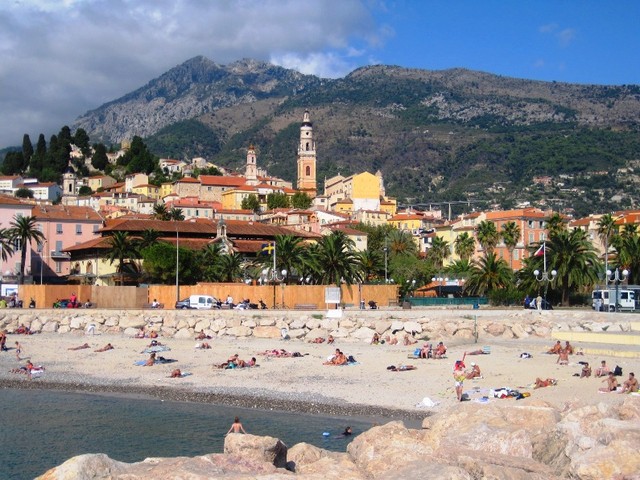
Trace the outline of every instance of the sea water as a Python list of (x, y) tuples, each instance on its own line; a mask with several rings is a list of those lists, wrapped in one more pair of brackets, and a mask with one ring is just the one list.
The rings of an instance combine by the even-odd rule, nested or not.
[(352, 426), (354, 436), (371, 427), (375, 420), (319, 416), (246, 409), (208, 404), (163, 401), (153, 398), (139, 398), (42, 390), (0, 389), (0, 479), (32, 479), (73, 456), (89, 453), (104, 453), (117, 461), (136, 462), (148, 457), (192, 456), (223, 452), (224, 436), (233, 422), (234, 417), (238, 415), (247, 433), (277, 437), (289, 446), (303, 441), (328, 450), (344, 451), (351, 438), (340, 436), (346, 426)]

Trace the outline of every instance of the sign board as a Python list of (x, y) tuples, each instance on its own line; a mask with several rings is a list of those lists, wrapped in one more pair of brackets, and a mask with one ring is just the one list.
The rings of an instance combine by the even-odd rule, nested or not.
[(339, 304), (341, 301), (341, 289), (337, 287), (325, 287), (325, 304)]
[(16, 294), (17, 296), (18, 290), (18, 285), (16, 284), (2, 284), (1, 287), (1, 293), (0, 293), (2, 297), (8, 297), (12, 295), (12, 294)]

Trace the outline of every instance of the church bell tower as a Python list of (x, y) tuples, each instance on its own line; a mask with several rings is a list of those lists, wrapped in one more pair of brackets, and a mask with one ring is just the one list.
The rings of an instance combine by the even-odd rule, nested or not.
[(256, 156), (254, 145), (250, 145), (247, 153), (245, 173), (246, 183), (249, 185), (257, 185), (258, 183), (257, 171)]
[(298, 148), (297, 167), (297, 189), (307, 194), (313, 199), (317, 193), (316, 168), (316, 147), (313, 135), (313, 128), (310, 119), (309, 111), (305, 109), (302, 125), (300, 129), (300, 139)]

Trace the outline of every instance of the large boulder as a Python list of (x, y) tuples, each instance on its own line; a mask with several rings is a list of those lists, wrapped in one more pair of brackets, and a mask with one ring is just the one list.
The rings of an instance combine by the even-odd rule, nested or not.
[(253, 330), (253, 336), (259, 338), (281, 338), (281, 333), (280, 329), (274, 326), (256, 326)]
[(268, 436), (258, 436), (247, 434), (232, 433), (226, 436), (224, 444), (224, 453), (235, 455), (244, 459), (263, 461), (268, 462), (279, 468), (285, 468), (287, 460), (287, 448), (285, 444), (276, 438)]
[(37, 477), (37, 480), (57, 480), (70, 479), (83, 480), (112, 478), (122, 474), (126, 471), (127, 464), (114, 460), (103, 454), (86, 454), (73, 457), (62, 464), (49, 470), (41, 476)]
[(404, 467), (408, 463), (421, 460), (433, 453), (433, 449), (422, 441), (420, 432), (416, 430), (410, 430), (405, 427), (402, 422), (395, 421), (384, 425), (375, 427), (357, 436), (347, 447), (347, 451), (354, 461), (356, 465), (368, 475), (377, 478)]

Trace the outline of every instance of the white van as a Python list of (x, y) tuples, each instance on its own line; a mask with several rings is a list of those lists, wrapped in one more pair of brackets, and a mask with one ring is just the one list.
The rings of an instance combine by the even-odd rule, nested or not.
[(191, 296), (183, 300), (176, 302), (175, 309), (211, 309), (217, 306), (217, 301), (214, 297), (207, 295), (191, 295)]
[(635, 291), (624, 289), (618, 289), (617, 291), (618, 299), (616, 303), (616, 288), (612, 289), (597, 289), (592, 292), (592, 308), (596, 310), (605, 311), (615, 311), (616, 309), (615, 305), (618, 305), (617, 311), (635, 311)]

